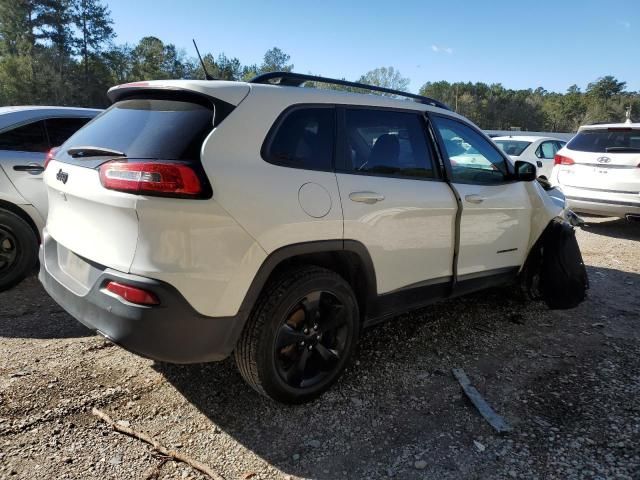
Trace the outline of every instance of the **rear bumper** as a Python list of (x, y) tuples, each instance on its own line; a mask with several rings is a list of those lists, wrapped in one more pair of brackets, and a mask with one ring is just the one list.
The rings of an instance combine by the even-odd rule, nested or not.
[(623, 217), (630, 214), (635, 215), (640, 214), (640, 194), (605, 190), (601, 190), (596, 188), (582, 188), (569, 186), (560, 184), (560, 188), (566, 197), (567, 205), (571, 210), (582, 213), (610, 216)]
[(566, 196), (568, 207), (572, 210), (583, 213), (609, 216), (624, 217), (631, 214), (636, 215), (640, 214), (640, 201), (627, 201), (617, 200), (597, 199), (586, 197), (567, 196)]
[[(120, 272), (80, 259), (88, 265), (82, 282), (68, 274), (60, 265), (59, 252), (65, 250), (44, 229), (40, 256), (40, 269), (39, 278), (48, 294), (72, 316), (89, 328), (101, 334), (126, 349), (139, 355), (159, 361), (175, 363), (193, 363), (223, 360), (231, 353), (241, 332), (243, 322), (240, 315), (233, 317), (209, 317), (199, 314), (173, 286), (163, 282)], [(110, 280), (121, 282), (153, 292), (160, 300), (160, 305), (151, 307), (132, 304), (105, 291), (104, 286)]]

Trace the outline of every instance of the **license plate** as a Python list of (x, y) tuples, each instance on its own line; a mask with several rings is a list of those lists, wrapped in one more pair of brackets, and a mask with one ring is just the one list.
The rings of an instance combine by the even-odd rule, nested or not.
[(90, 271), (90, 265), (74, 253), (64, 248), (59, 248), (58, 250), (59, 264), (61, 269), (70, 276), (86, 286), (88, 283)]
[(595, 167), (594, 170), (596, 173), (601, 174), (607, 174), (608, 172), (608, 170), (606, 169)]

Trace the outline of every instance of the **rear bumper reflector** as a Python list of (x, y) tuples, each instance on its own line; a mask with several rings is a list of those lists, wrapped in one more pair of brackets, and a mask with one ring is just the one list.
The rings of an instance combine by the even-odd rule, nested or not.
[(132, 286), (113, 281), (109, 281), (106, 286), (107, 291), (131, 303), (143, 305), (158, 305), (160, 302), (154, 293)]

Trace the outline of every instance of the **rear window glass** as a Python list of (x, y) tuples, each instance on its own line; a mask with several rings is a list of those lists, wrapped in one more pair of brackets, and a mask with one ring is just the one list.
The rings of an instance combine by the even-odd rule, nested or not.
[(264, 157), (268, 162), (289, 167), (319, 170), (331, 170), (334, 148), (335, 115), (333, 107), (310, 107), (308, 108), (298, 108), (290, 112), (279, 125), (277, 130), (268, 145), (265, 152)]
[(620, 129), (603, 129), (585, 130), (578, 133), (566, 146), (572, 150), (598, 153), (615, 152), (617, 151), (623, 153), (628, 150), (631, 153), (637, 153), (640, 149), (640, 130), (635, 130), (622, 128)]
[(503, 152), (511, 156), (520, 156), (525, 149), (532, 143), (527, 141), (509, 140), (495, 140), (495, 143), (500, 147)]
[(74, 146), (90, 146), (107, 148), (123, 152), (130, 158), (164, 159), (168, 160), (197, 159), (204, 139), (213, 127), (213, 109), (198, 104), (181, 101), (153, 99), (132, 99), (118, 102), (81, 129), (65, 143), (65, 149)]
[(66, 140), (84, 125), (89, 122), (90, 118), (51, 118), (46, 120), (46, 126), (50, 143), (53, 147), (62, 145)]

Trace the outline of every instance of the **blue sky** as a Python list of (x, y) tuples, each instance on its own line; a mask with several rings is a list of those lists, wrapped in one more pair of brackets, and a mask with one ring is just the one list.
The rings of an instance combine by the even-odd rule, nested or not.
[(611, 74), (626, 82), (629, 90), (640, 90), (640, 2), (633, 0), (599, 1), (593, 0), (463, 1), (343, 1), (287, 2), (244, 0), (107, 0), (115, 25), (118, 43), (136, 43), (142, 36), (153, 35), (184, 50), (190, 56), (195, 56), (190, 38), (196, 38), (201, 51), (238, 57), (243, 64), (260, 63), (266, 49), (278, 46), (290, 55), (296, 71), (356, 79), (367, 71), (380, 66), (394, 66), (411, 79), (410, 90), (417, 91), (424, 82), (437, 80), (500, 83), (509, 88), (535, 88), (540, 86), (552, 91), (564, 91), (574, 83), (584, 89), (588, 83), (603, 75)]

